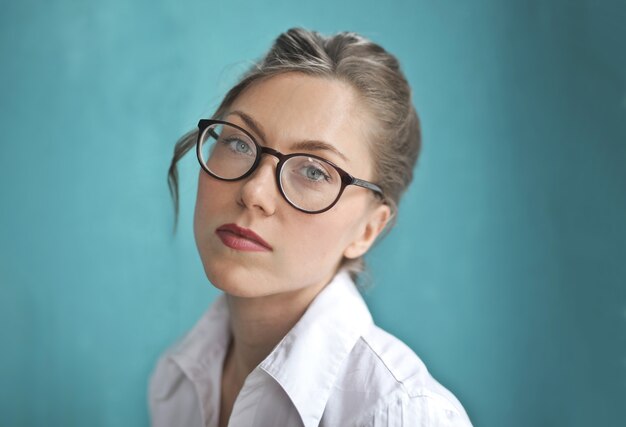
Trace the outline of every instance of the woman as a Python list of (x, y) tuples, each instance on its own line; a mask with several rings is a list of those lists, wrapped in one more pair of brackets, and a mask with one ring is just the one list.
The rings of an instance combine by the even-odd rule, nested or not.
[(195, 240), (208, 280), (223, 292), (190, 332), (161, 356), (149, 383), (149, 402), (153, 426), (378, 426), (471, 425), (458, 399), (432, 378), (419, 358), (404, 343), (376, 326), (355, 285), (363, 268), (363, 255), (395, 219), (399, 198), (410, 182), (420, 147), (419, 121), (411, 102), (411, 91), (396, 59), (381, 47), (352, 32), (326, 37), (296, 27), (279, 36), (266, 56), (227, 94), (211, 120), (201, 120), (198, 129), (188, 133), (177, 144), (169, 173), (170, 183), (178, 214), (176, 161), (193, 147), (201, 164), (194, 220)]

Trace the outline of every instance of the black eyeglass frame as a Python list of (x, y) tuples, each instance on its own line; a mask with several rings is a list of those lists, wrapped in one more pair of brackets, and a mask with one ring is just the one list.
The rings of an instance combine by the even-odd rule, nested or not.
[[(203, 170), (211, 176), (222, 181), (237, 181), (245, 178), (252, 174), (257, 168), (262, 158), (262, 154), (268, 154), (278, 158), (279, 161), (275, 168), (275, 174), (277, 185), (282, 196), (292, 207), (304, 213), (315, 214), (326, 212), (336, 204), (348, 185), (353, 185), (362, 187), (371, 190), (384, 202), (384, 195), (382, 189), (376, 184), (360, 179), (356, 178), (332, 162), (322, 157), (307, 153), (296, 153), (284, 154), (271, 148), (260, 145), (252, 134), (245, 129), (235, 124), (226, 121), (214, 119), (201, 119), (198, 123), (198, 135), (196, 145), (196, 151), (198, 160)], [(311, 211), (300, 208), (289, 199), (284, 192), (280, 178), (283, 165), (289, 159), (296, 156), (304, 156), (316, 159), (329, 165), (337, 171), (341, 179), (341, 187), (334, 201), (327, 207), (323, 209), (315, 211)], [(207, 128), (217, 124), (226, 125), (234, 127), (244, 133), (256, 145), (256, 157), (254, 162), (248, 171), (238, 178), (223, 178), (212, 173), (207, 167), (203, 161), (200, 146), (200, 142)], [(217, 139), (217, 135), (212, 136)]]

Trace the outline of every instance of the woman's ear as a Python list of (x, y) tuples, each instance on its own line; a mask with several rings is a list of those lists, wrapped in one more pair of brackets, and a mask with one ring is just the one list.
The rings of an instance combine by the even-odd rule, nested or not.
[(380, 204), (368, 215), (361, 229), (360, 233), (356, 238), (344, 251), (343, 255), (347, 258), (353, 259), (362, 256), (369, 249), (390, 219), (391, 213), (389, 206), (385, 204)]

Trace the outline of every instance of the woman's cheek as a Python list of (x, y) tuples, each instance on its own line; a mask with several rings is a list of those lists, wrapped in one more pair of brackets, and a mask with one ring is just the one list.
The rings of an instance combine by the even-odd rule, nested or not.
[(334, 262), (340, 252), (341, 238), (343, 231), (333, 222), (325, 221), (316, 225), (307, 236), (306, 240), (300, 240), (300, 246), (306, 253), (306, 258), (313, 266), (320, 265), (320, 262), (325, 263), (329, 263)]

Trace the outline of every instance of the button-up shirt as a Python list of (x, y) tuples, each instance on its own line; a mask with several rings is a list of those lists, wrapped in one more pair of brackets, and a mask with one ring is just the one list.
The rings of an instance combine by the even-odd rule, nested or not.
[[(298, 321), (269, 354), (247, 377), (235, 401), (228, 423), (229, 427), (352, 426), (471, 426), (468, 416), (455, 396), (432, 377), (419, 357), (403, 342), (374, 324), (366, 304), (347, 271), (342, 269), (315, 298)], [(153, 427), (178, 426), (218, 427), (222, 369), (231, 336), (228, 308), (224, 294), (220, 294), (191, 330), (161, 355), (150, 377), (148, 388), (148, 403)]]

